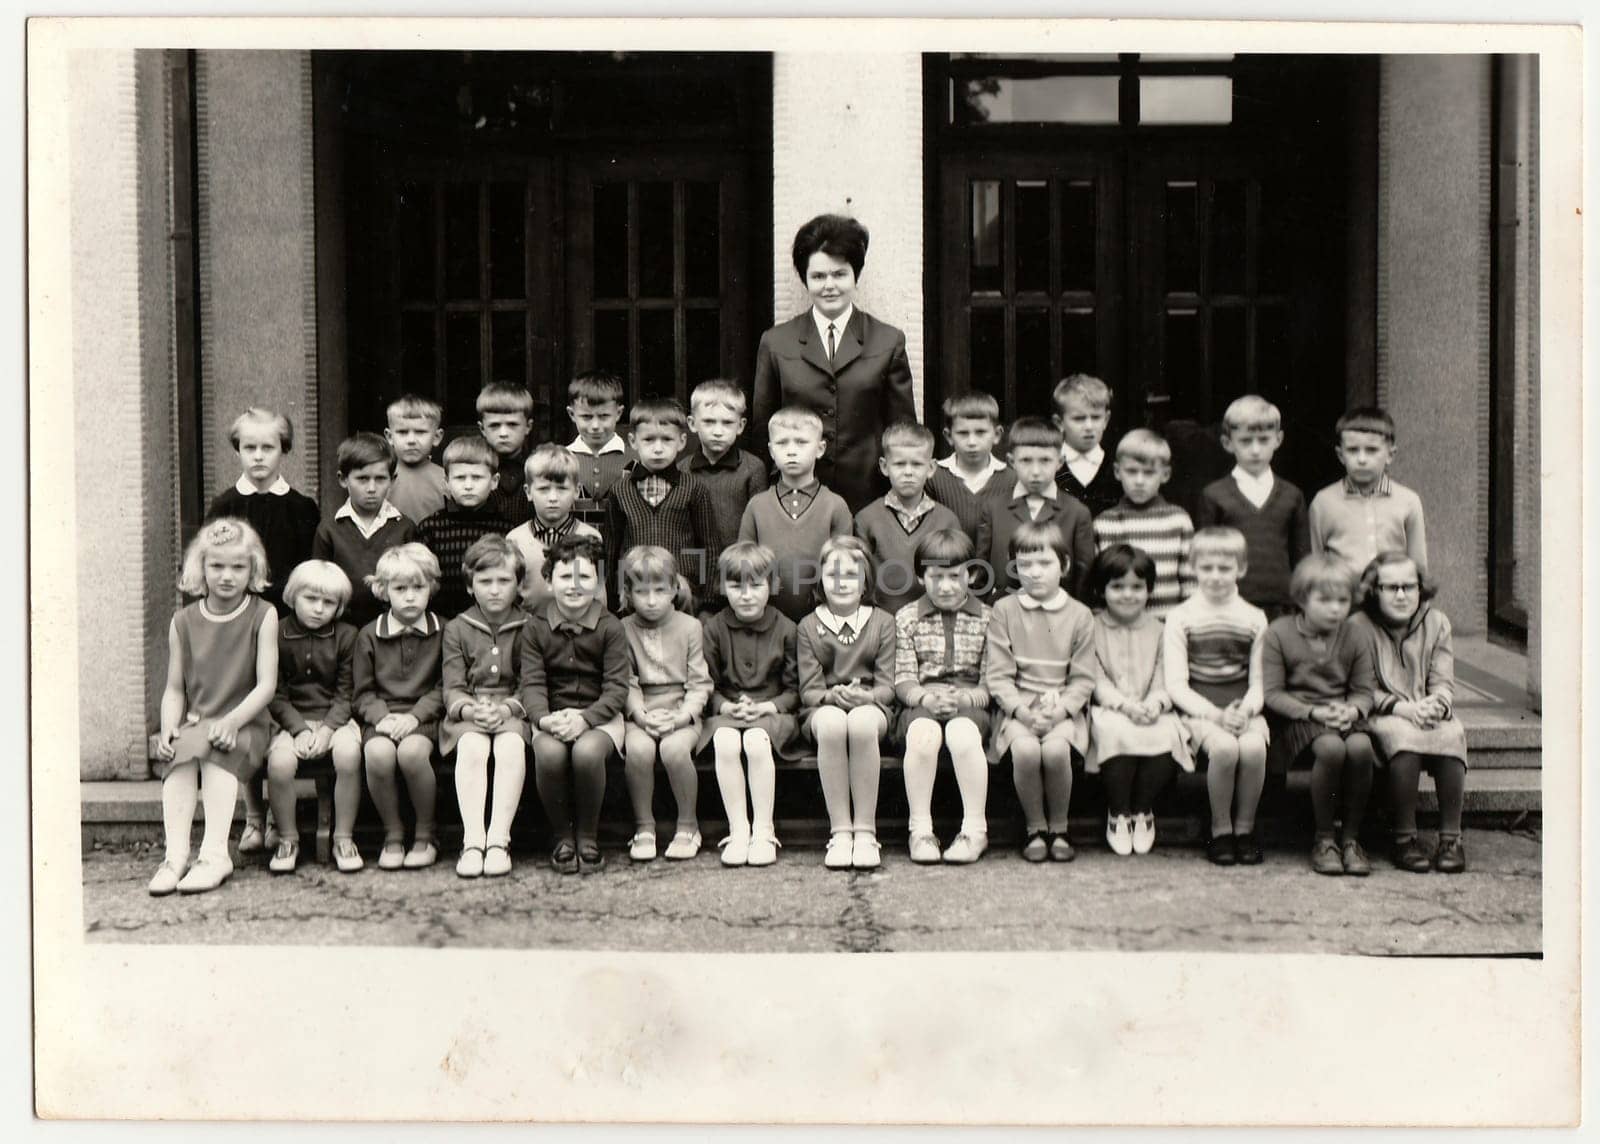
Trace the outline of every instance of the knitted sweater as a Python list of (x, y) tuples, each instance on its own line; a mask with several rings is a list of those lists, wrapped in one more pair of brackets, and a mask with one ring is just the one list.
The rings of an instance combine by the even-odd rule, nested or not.
[(769, 602), (797, 624), (814, 608), (813, 588), (819, 576), (818, 555), (823, 544), (830, 536), (851, 535), (853, 522), (849, 509), (843, 499), (824, 486), (819, 486), (814, 498), (797, 519), (791, 517), (779, 501), (776, 487), (769, 488), (756, 496), (746, 507), (740, 523), (739, 539), (758, 542), (772, 549), (776, 557), (779, 585)]
[(961, 527), (955, 513), (941, 504), (935, 503), (917, 519), (909, 533), (896, 513), (881, 496), (857, 513), (854, 525), (854, 534), (865, 542), (872, 556), (874, 566), (873, 603), (892, 614), (923, 595), (923, 589), (915, 574), (914, 557), (918, 544), (933, 532)]
[(513, 526), (488, 503), (474, 508), (451, 505), (421, 522), (418, 527), (419, 537), (437, 558), (440, 566), (440, 585), (430, 605), (443, 617), (452, 618), (467, 610), (473, 602), (462, 566), (464, 556), (471, 545), (486, 534), (505, 535)]
[(244, 519), (259, 535), (267, 558), (269, 583), (260, 596), (273, 604), (281, 617), (289, 612), (282, 599), (283, 588), (295, 566), (310, 557), (320, 520), (320, 511), (316, 502), (293, 488), (282, 494), (264, 493), (241, 494), (235, 486), (217, 495), (207, 509), (205, 521), (227, 516)]
[(417, 526), (412, 520), (402, 515), (386, 521), (371, 537), (364, 537), (353, 520), (338, 518), (324, 522), (316, 529), (311, 552), (312, 558), (332, 561), (344, 571), (352, 583), (352, 596), (344, 616), (345, 621), (359, 628), (377, 618), (387, 606), (374, 595), (365, 578), (373, 574), (379, 556), (388, 549), (418, 539)]
[(1264, 639), (1262, 662), (1265, 708), (1288, 719), (1307, 720), (1313, 707), (1329, 703), (1350, 703), (1364, 715), (1371, 711), (1375, 682), (1370, 639), (1347, 619), (1331, 635), (1314, 644), (1300, 616), (1283, 616), (1271, 623)]
[(982, 554), (990, 546), (992, 527), (981, 496), (973, 493), (959, 476), (947, 469), (936, 465), (926, 484), (926, 494), (951, 511), (958, 521), (958, 526), (972, 542), (975, 554)]
[(1163, 662), (1168, 693), (1179, 710), (1191, 715), (1204, 715), (1210, 705), (1225, 706), (1233, 699), (1243, 697), (1248, 707), (1257, 712), (1263, 707), (1262, 657), (1267, 621), (1262, 611), (1236, 595), (1221, 605), (1212, 604), (1203, 594), (1197, 593), (1171, 611), (1165, 621)]
[(1195, 583), (1190, 564), (1190, 552), (1194, 531), (1189, 515), (1182, 509), (1166, 501), (1158, 495), (1140, 507), (1124, 500), (1096, 517), (1093, 525), (1097, 551), (1102, 551), (1114, 544), (1126, 543), (1146, 552), (1156, 562), (1155, 586), (1149, 597), (1148, 611), (1160, 618), (1195, 591)]
[(446, 480), (443, 468), (429, 460), (413, 467), (402, 463), (398, 465), (388, 493), (389, 502), (414, 522), (419, 522), (445, 508), (449, 502), (446, 490)]
[(767, 467), (753, 454), (735, 444), (714, 463), (708, 461), (699, 446), (692, 446), (677, 463), (681, 471), (693, 474), (708, 495), (716, 525), (715, 541), (708, 547), (707, 566), (713, 572), (723, 549), (738, 539), (739, 526), (745, 506), (769, 485)]
[(1308, 510), (1311, 550), (1316, 553), (1329, 552), (1345, 560), (1359, 574), (1377, 553), (1393, 550), (1407, 552), (1420, 571), (1426, 571), (1427, 553), (1423, 507), (1417, 493), (1383, 475), (1370, 495), (1362, 495), (1347, 478), (1318, 491)]
[(1108, 449), (1096, 473), (1086, 486), (1082, 483), (1065, 463), (1060, 466), (1055, 477), (1058, 488), (1074, 497), (1084, 504), (1096, 518), (1122, 501), (1123, 491), (1114, 473), (1112, 452)]
[(1282, 613), (1293, 605), (1288, 589), (1293, 568), (1310, 550), (1308, 514), (1304, 496), (1296, 486), (1274, 475), (1272, 488), (1264, 504), (1259, 508), (1244, 496), (1231, 474), (1204, 487), (1195, 524), (1197, 528), (1216, 526), (1234, 527), (1244, 535), (1247, 547), (1247, 568), (1238, 585), (1239, 593), (1253, 605)]
[[(706, 601), (708, 583), (715, 584), (715, 571), (707, 562), (718, 536), (718, 523), (710, 496), (695, 476), (671, 466), (651, 474), (641, 466), (637, 466), (613, 485), (605, 500), (606, 520), (605, 537), (609, 547), (610, 567), (616, 569), (621, 556), (637, 545), (655, 545), (666, 549), (673, 554), (679, 572), (687, 578), (699, 602)], [(639, 491), (638, 479), (650, 474), (666, 481), (670, 489), (658, 505), (652, 506)]]

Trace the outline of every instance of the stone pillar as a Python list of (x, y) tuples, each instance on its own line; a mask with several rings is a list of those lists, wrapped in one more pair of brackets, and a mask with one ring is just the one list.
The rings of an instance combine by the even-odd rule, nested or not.
[(237, 479), (237, 461), (226, 437), (229, 424), (246, 406), (263, 405), (288, 415), (296, 428), (295, 447), (283, 470), (291, 484), (312, 497), (318, 497), (318, 452), (311, 56), (305, 51), (203, 51), (197, 54), (196, 103), (201, 354), (201, 415), (205, 489), (208, 498)]
[[(78, 459), (75, 487), (80, 778), (141, 778), (148, 775), (146, 738), (155, 723), (166, 663), (166, 627), (175, 596), (176, 550), (169, 226), (169, 181), (165, 75), (160, 51), (80, 49), (69, 53), (68, 151), (71, 295), (69, 308), (74, 450)], [(51, 608), (51, 570), (35, 566), (35, 606)]]
[(1440, 602), (1459, 634), (1481, 634), (1486, 628), (1488, 601), (1490, 310), (1491, 62), (1488, 56), (1405, 55), (1383, 57), (1380, 101), (1378, 277), (1378, 397), (1396, 420), (1400, 447), (1393, 475), (1420, 494), (1426, 513), (1430, 569), (1442, 586)]
[(870, 232), (870, 246), (857, 300), (859, 307), (903, 330), (921, 414), (925, 375), (923, 348), (923, 113), (921, 59), (917, 53), (863, 55), (779, 52), (774, 55), (773, 130), (774, 160), (773, 213), (774, 317), (779, 322), (806, 308), (810, 302), (792, 264), (791, 249), (796, 229), (814, 215), (831, 211), (856, 217)]

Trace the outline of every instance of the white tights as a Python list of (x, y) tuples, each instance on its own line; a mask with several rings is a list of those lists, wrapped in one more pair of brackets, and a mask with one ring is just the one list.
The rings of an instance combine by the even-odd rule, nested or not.
[[(508, 846), (513, 818), (519, 806), (526, 776), (525, 744), (515, 732), (500, 732), (491, 740), (487, 734), (466, 731), (458, 742), (456, 754), (455, 783), (463, 826), (463, 847)], [(489, 790), (488, 768), (492, 745), (494, 765), (492, 805), (487, 830), (484, 823), (485, 803)]]
[(212, 762), (185, 762), (170, 770), (162, 784), (162, 803), (166, 861), (181, 872), (189, 857), (193, 819), (197, 804), (203, 807), (204, 823), (200, 853), (202, 859), (220, 862), (227, 862), (229, 836), (239, 792), (239, 782), (231, 772)]
[(907, 731), (903, 767), (909, 811), (908, 828), (911, 835), (933, 833), (931, 803), (941, 745), (948, 747), (963, 808), (961, 831), (968, 834), (987, 834), (986, 807), (988, 766), (981, 734), (973, 720), (958, 715), (943, 726), (932, 719), (917, 718)]
[[(773, 818), (775, 791), (775, 767), (771, 740), (766, 731), (759, 728), (741, 730), (722, 726), (713, 735), (716, 775), (728, 820), (730, 837), (751, 837), (753, 818), (755, 836), (769, 838), (776, 836)], [(751, 814), (746, 813), (746, 778), (747, 774)]]

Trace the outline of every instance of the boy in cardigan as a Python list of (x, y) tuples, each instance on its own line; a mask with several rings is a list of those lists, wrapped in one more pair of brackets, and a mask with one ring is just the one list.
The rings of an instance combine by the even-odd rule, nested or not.
[(1095, 517), (1118, 503), (1123, 494), (1112, 466), (1108, 465), (1102, 439), (1109, 420), (1112, 391), (1102, 380), (1086, 374), (1073, 374), (1057, 384), (1052, 395), (1057, 411), (1053, 420), (1063, 433), (1063, 442), (1056, 480), (1060, 488), (1081, 501)]
[(621, 554), (638, 545), (653, 545), (668, 549), (700, 602), (720, 610), (720, 601), (710, 598), (716, 591), (714, 569), (706, 559), (718, 536), (715, 509), (709, 493), (694, 474), (679, 469), (676, 462), (687, 442), (688, 420), (681, 406), (671, 398), (646, 398), (636, 403), (630, 413), (630, 447), (638, 461), (612, 486), (604, 501), (609, 569), (618, 569)]
[(431, 455), (442, 439), (442, 410), (436, 402), (408, 393), (387, 406), (384, 436), (396, 454), (398, 463), (389, 494), (391, 503), (414, 522), (419, 522), (444, 508), (447, 503), (445, 472), (442, 467), (432, 462)]
[(815, 475), (816, 464), (825, 451), (822, 420), (815, 412), (798, 405), (780, 408), (769, 420), (767, 436), (770, 453), (779, 471), (779, 483), (758, 495), (746, 506), (740, 524), (739, 539), (767, 546), (775, 555), (779, 586), (771, 596), (771, 604), (796, 624), (811, 612), (816, 604), (813, 591), (820, 569), (818, 558), (823, 542), (831, 537), (850, 535), (853, 522), (845, 500), (822, 485)]
[(620, 379), (608, 372), (597, 370), (578, 374), (569, 384), (567, 412), (578, 433), (567, 449), (579, 463), (579, 494), (574, 510), (579, 519), (600, 530), (604, 525), (603, 499), (635, 458), (616, 430), (623, 408), (623, 388)]
[(1060, 490), (1055, 479), (1063, 441), (1060, 429), (1042, 417), (1017, 418), (1008, 434), (1009, 462), (1017, 477), (1011, 486), (991, 486), (984, 505), (993, 524), (987, 549), (976, 548), (978, 559), (988, 563), (979, 573), (973, 590), (992, 603), (1021, 584), (1011, 563), (1010, 541), (1023, 523), (1055, 524), (1067, 542), (1070, 561), (1063, 584), (1076, 596), (1085, 571), (1094, 556), (1094, 524), (1089, 510), (1073, 496)]
[(508, 527), (528, 520), (530, 509), (523, 492), (524, 466), (528, 453), (526, 446), (531, 430), (531, 417), (534, 406), (533, 398), (523, 387), (504, 382), (491, 382), (480, 391), (476, 401), (480, 432), (493, 450), (495, 465), (494, 480), (488, 502), (491, 509), (509, 522)]
[(855, 517), (854, 531), (871, 553), (874, 569), (872, 602), (892, 614), (921, 597), (923, 590), (915, 570), (915, 554), (920, 543), (930, 534), (948, 529), (962, 530), (954, 512), (931, 498), (925, 489), (933, 469), (934, 435), (920, 423), (901, 421), (890, 425), (881, 435), (879, 468), (890, 481), (890, 492), (866, 505)]
[(545, 556), (565, 535), (588, 536), (600, 541), (600, 532), (576, 518), (572, 511), (578, 490), (578, 462), (565, 448), (553, 443), (539, 445), (531, 454), (525, 465), (526, 484), (525, 493), (532, 507), (532, 518), (508, 532), (507, 537), (518, 549), (524, 560), (525, 571), (520, 593), (522, 606), (531, 613), (549, 598), (550, 587), (543, 571)]
[(1160, 618), (1194, 592), (1195, 583), (1190, 564), (1190, 550), (1195, 529), (1187, 512), (1160, 497), (1160, 488), (1171, 476), (1171, 450), (1165, 439), (1147, 429), (1134, 429), (1122, 437), (1117, 447), (1114, 471), (1124, 492), (1121, 501), (1096, 517), (1093, 526), (1097, 552), (1122, 542), (1146, 552), (1156, 563), (1156, 581), (1147, 606), (1152, 614)]
[(1271, 620), (1290, 613), (1295, 607), (1289, 590), (1292, 571), (1310, 550), (1309, 526), (1305, 499), (1297, 487), (1274, 474), (1270, 463), (1283, 440), (1279, 408), (1255, 394), (1236, 398), (1225, 410), (1220, 443), (1237, 461), (1232, 473), (1205, 486), (1198, 509), (1196, 527), (1234, 527), (1246, 537), (1248, 569), (1238, 584), (1244, 600), (1262, 609)]
[(379, 557), (388, 549), (417, 539), (417, 526), (388, 501), (387, 496), (397, 464), (395, 454), (382, 436), (362, 431), (341, 442), (337, 453), (338, 481), (348, 497), (332, 519), (319, 525), (313, 540), (311, 557), (336, 563), (351, 580), (352, 593), (344, 619), (357, 629), (377, 618), (385, 605), (372, 591), (368, 578), (374, 573)]
[(433, 610), (446, 619), (454, 618), (474, 603), (463, 566), (464, 556), (473, 543), (488, 533), (504, 536), (513, 526), (496, 508), (491, 498), (496, 485), (497, 456), (484, 439), (468, 435), (456, 438), (445, 448), (443, 460), (452, 504), (419, 524), (419, 538), (440, 562), (439, 584), (433, 599)]
[(938, 467), (961, 481), (972, 495), (981, 499), (994, 487), (1009, 486), (1015, 482), (1015, 474), (994, 454), (1002, 434), (998, 402), (991, 394), (975, 391), (946, 399), (943, 404), (944, 436), (952, 451), (951, 455), (937, 462)]
[(1313, 500), (1308, 513), (1311, 549), (1315, 553), (1330, 552), (1346, 561), (1359, 574), (1379, 552), (1404, 551), (1420, 571), (1425, 571), (1427, 557), (1423, 507), (1418, 494), (1387, 476), (1396, 452), (1395, 427), (1390, 415), (1378, 408), (1358, 408), (1343, 415), (1336, 424), (1336, 454), (1346, 470), (1346, 478), (1321, 490)]
[[(697, 385), (691, 395), (688, 425), (696, 440), (677, 464), (682, 471), (693, 474), (708, 493), (716, 520), (716, 536), (706, 557), (708, 569), (715, 568), (722, 551), (736, 540), (744, 507), (769, 485), (767, 467), (757, 456), (741, 448), (739, 440), (746, 427), (746, 395), (735, 382), (712, 378)], [(715, 615), (708, 603), (701, 606), (703, 616)]]

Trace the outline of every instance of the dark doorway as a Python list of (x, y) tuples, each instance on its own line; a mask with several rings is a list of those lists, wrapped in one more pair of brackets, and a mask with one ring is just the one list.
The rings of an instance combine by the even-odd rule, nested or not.
[(749, 383), (756, 338), (770, 321), (770, 194), (771, 162), (771, 62), (766, 54), (423, 52), (318, 53), (320, 130), (336, 137), (319, 151), (338, 164), (338, 172), (317, 172), (339, 187), (342, 277), (348, 429), (382, 428), (384, 406), (403, 391), (433, 396), (444, 407), (447, 426), (471, 424), (477, 391), (491, 379), (521, 383), (535, 396), (537, 438), (566, 440), (565, 384), (575, 371), (603, 365), (623, 375), (628, 397), (652, 392), (685, 398), (695, 382), (718, 374)]
[(1352, 189), (1376, 140), (1357, 88), (1377, 80), (1369, 61), (1345, 57), (1146, 57), (1124, 56), (928, 56), (924, 68), (929, 187), (927, 318), (932, 340), (927, 416), (935, 424), (943, 397), (971, 389), (992, 392), (1006, 417), (1053, 412), (1049, 393), (1059, 378), (1080, 370), (1101, 376), (1117, 393), (1109, 437), (1140, 424), (1165, 430), (1176, 451), (1173, 499), (1185, 503), (1231, 463), (1215, 441), (1215, 429), (1229, 400), (1257, 392), (1280, 406), (1287, 439), (1278, 470), (1309, 492), (1337, 475), (1331, 429), (1349, 396), (1371, 393), (1370, 339), (1348, 337), (1352, 309), (1368, 327), (1376, 310), (1360, 266), (1375, 246), (1375, 224)]

